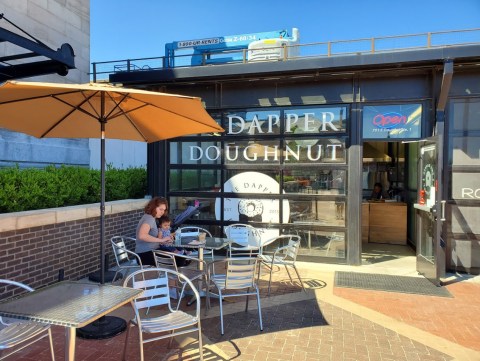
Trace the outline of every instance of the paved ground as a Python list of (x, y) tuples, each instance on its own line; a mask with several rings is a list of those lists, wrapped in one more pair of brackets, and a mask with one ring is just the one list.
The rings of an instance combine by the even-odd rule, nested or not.
[[(414, 270), (414, 257), (403, 257), (360, 267), (326, 265), (298, 264), (308, 293), (302, 292), (298, 283), (291, 284), (286, 273), (280, 270), (274, 274), (274, 285), (270, 298), (266, 294), (267, 276), (263, 276), (261, 281), (264, 330), (260, 333), (255, 302), (250, 302), (251, 309), (245, 314), (243, 302), (226, 302), (225, 335), (221, 337), (219, 329), (218, 301), (214, 301), (208, 316), (202, 318), (205, 360), (356, 360), (381, 361), (420, 360), (443, 360), (480, 361), (480, 279), (450, 274), (449, 283), (446, 287), (453, 296), (451, 298), (334, 287), (334, 270), (417, 276)], [(109, 361), (120, 360), (125, 339), (125, 333), (106, 340), (87, 340), (77, 339), (77, 361)], [(198, 360), (197, 344), (193, 339), (178, 337), (170, 349), (166, 340), (145, 345), (146, 360)], [(11, 358), (19, 361), (34, 360), (38, 361), (49, 360), (47, 341), (42, 341)], [(63, 329), (54, 326), (54, 338), (57, 360), (64, 360)], [(132, 331), (126, 360), (139, 360), (137, 333)], [(128, 318), (131, 311), (126, 307), (116, 313), (121, 316)]]

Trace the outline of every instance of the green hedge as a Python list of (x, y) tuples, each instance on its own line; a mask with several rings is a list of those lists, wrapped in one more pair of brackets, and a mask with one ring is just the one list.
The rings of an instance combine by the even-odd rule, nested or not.
[[(0, 213), (5, 213), (67, 206), (100, 202), (101, 185), (100, 180), (100, 170), (93, 170), (79, 167), (65, 166), (58, 167), (50, 166), (43, 169), (30, 168), (22, 169), (18, 167), (0, 168)], [(146, 169), (141, 168), (116, 169), (108, 166), (105, 174), (106, 186), (106, 201), (135, 198), (143, 198), (147, 190), (147, 178)]]

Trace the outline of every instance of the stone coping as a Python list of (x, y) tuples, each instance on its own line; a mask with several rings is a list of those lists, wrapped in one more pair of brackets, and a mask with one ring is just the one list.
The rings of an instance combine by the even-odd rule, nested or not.
[[(81, 205), (29, 211), (0, 214), (0, 232), (11, 231), (40, 226), (96, 217), (100, 217), (100, 203)], [(143, 209), (148, 201), (148, 199), (132, 199), (113, 201), (105, 203), (105, 215), (120, 213), (130, 211)]]

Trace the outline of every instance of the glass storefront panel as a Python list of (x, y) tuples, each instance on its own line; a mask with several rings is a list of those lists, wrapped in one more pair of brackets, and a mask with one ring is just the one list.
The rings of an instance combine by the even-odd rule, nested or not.
[(243, 135), (255, 135), (259, 134), (266, 135), (276, 135), (280, 134), (280, 111), (276, 110), (257, 110), (238, 111), (230, 112), (225, 115), (225, 129), (228, 135), (234, 136)]
[(480, 146), (480, 136), (462, 136), (460, 137), (452, 137), (451, 144), (452, 166), (480, 166), (480, 156), (479, 152)]
[(447, 242), (450, 262), (449, 266), (457, 270), (465, 270), (469, 272), (480, 267), (480, 258), (476, 256), (475, 250), (477, 246), (480, 232), (480, 209), (479, 205), (480, 197), (480, 186), (478, 181), (480, 174), (480, 125), (478, 118), (480, 111), (480, 99), (460, 99), (452, 100), (450, 104), (450, 128), (448, 129), (449, 139), (448, 165), (450, 169), (449, 200), (447, 208), (447, 219), (449, 219), (449, 232)]
[(193, 141), (169, 142), (170, 150), (170, 164), (174, 165), (179, 164), (221, 164), (221, 143), (217, 141), (213, 141), (209, 139), (205, 141)]
[(190, 220), (193, 224), (202, 225), (202, 220), (211, 225), (214, 234), (221, 235), (225, 225), (233, 223), (248, 223), (257, 228), (263, 242), (281, 234), (293, 233), (300, 236), (302, 240), (300, 255), (311, 262), (323, 257), (335, 259), (341, 262), (345, 260), (345, 230), (347, 164), (345, 147), (347, 137), (348, 107), (312, 107), (236, 110), (223, 113), (223, 126), (226, 132), (212, 142), (212, 136), (170, 142), (170, 159), (169, 192), (176, 192), (175, 196), (171, 197), (171, 214), (179, 214), (190, 205), (200, 204), (202, 210)]
[(169, 173), (169, 187), (170, 191), (176, 191), (174, 192), (183, 191), (187, 192), (200, 191), (216, 192), (220, 189), (221, 179), (221, 170), (209, 169), (171, 169)]
[[(220, 198), (217, 199), (216, 206), (216, 216), (218, 220), (222, 215), (225, 222), (235, 222), (252, 224), (259, 223), (263, 223), (276, 224), (280, 223), (280, 200), (275, 199), (256, 198), (252, 196), (250, 197), (240, 198), (234, 197), (224, 198), (224, 205), (222, 213)], [(288, 214), (288, 202), (284, 201), (284, 208)], [(288, 219), (284, 214), (284, 221)]]
[(284, 170), (284, 178), (283, 176), (284, 185), (283, 189), (285, 193), (313, 194), (334, 195), (345, 195), (346, 174), (346, 170), (322, 170), (319, 166), (316, 171), (311, 168), (297, 169), (288, 168)]
[(212, 198), (189, 196), (173, 196), (175, 197), (170, 197), (169, 212), (170, 217), (173, 219), (180, 214), (186, 210), (188, 206), (194, 206), (198, 207), (198, 211), (189, 218), (184, 221), (183, 224), (188, 224), (192, 221), (207, 220), (215, 220), (215, 202), (216, 198)]
[(480, 99), (472, 99), (470, 100), (465, 100), (453, 101), (453, 130), (456, 131), (476, 131), (480, 130), (480, 123), (478, 117), (480, 113)]
[(286, 141), (286, 145), (284, 151), (284, 161), (289, 164), (294, 163), (320, 163), (329, 164), (336, 163), (341, 164), (346, 162), (345, 142), (344, 139), (330, 138), (326, 138), (306, 139), (303, 138), (299, 139), (290, 139)]
[(272, 170), (257, 169), (253, 168), (251, 171), (235, 169), (229, 169), (225, 170), (225, 179), (224, 192), (243, 193), (280, 194), (280, 174), (278, 169)]
[(340, 197), (335, 200), (323, 200), (319, 197), (311, 197), (311, 199), (302, 197), (302, 199), (295, 198), (284, 201), (289, 203), (289, 220), (288, 222), (299, 226), (308, 225), (313, 225), (333, 227), (345, 227), (345, 211), (346, 197)]
[(243, 141), (236, 140), (225, 143), (225, 164), (250, 164), (254, 165), (259, 164), (279, 164), (281, 159), (282, 149), (278, 140), (241, 140)]
[(301, 245), (298, 256), (298, 260), (311, 261), (315, 261), (315, 258), (322, 257), (344, 260), (346, 255), (346, 235), (344, 231), (326, 231), (316, 227), (315, 226), (291, 227), (286, 226), (282, 231), (283, 234), (298, 234), (301, 238)]
[(290, 108), (285, 111), (284, 130), (285, 134), (317, 134), (338, 132), (339, 133), (347, 131), (347, 117), (348, 119), (347, 107), (316, 107), (314, 108)]

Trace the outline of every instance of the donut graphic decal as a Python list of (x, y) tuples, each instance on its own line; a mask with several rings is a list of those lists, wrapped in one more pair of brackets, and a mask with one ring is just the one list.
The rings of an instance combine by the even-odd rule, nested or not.
[(243, 199), (238, 202), (239, 221), (243, 223), (247, 223), (251, 221), (255, 221), (260, 222), (262, 221), (263, 205), (260, 200)]
[[(250, 197), (244, 198), (225, 198), (223, 212), (225, 221), (237, 221), (243, 223), (255, 222), (270, 223), (280, 223), (280, 212), (279, 208), (280, 202), (278, 199), (262, 199)], [(278, 182), (274, 179), (262, 173), (256, 172), (243, 172), (232, 177), (225, 182), (224, 187), (224, 191), (238, 194), (247, 193), (264, 194), (280, 194), (280, 187)], [(290, 214), (290, 209), (288, 200), (283, 200), (283, 222), (287, 224)], [(215, 207), (216, 219), (221, 220), (221, 205), (220, 198), (217, 197)]]

